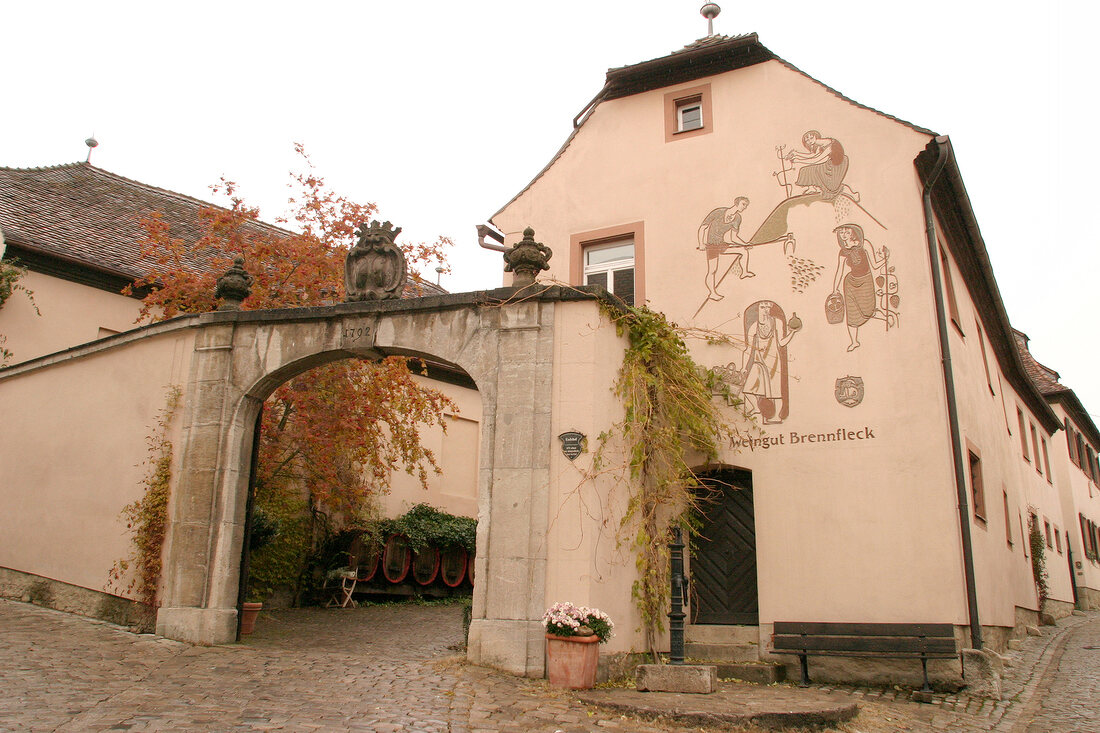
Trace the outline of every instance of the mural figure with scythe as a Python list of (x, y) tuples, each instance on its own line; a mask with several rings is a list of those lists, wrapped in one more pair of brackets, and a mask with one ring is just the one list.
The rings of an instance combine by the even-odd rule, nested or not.
[[(707, 271), (705, 282), (708, 293), (707, 301), (717, 301), (725, 297), (718, 292), (718, 288), (734, 267), (740, 265), (739, 279), (744, 279), (756, 276), (748, 269), (749, 253), (754, 246), (782, 243), (786, 252), (788, 245), (793, 249), (795, 242), (792, 234), (785, 232), (773, 237), (760, 237), (760, 231), (747, 240), (741, 236), (742, 214), (750, 204), (748, 197), (738, 196), (730, 207), (719, 207), (711, 211), (704, 219), (697, 232), (697, 248), (707, 253)], [(719, 277), (721, 256), (733, 254), (733, 260)]]

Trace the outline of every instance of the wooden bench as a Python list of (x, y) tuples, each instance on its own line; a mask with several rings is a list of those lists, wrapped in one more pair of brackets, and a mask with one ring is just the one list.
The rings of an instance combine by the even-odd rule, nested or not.
[(956, 648), (954, 625), (939, 623), (833, 623), (775, 622), (773, 637), (773, 653), (799, 655), (801, 670), (800, 687), (809, 686), (808, 656), (836, 656), (898, 658), (919, 658), (922, 664), (924, 685), (922, 691), (931, 692), (926, 664), (929, 659), (952, 659), (960, 656)]

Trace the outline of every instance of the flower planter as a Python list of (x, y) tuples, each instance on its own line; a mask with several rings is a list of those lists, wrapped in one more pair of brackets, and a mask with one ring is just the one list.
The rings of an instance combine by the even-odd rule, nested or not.
[(257, 617), (264, 604), (257, 602), (246, 602), (242, 604), (240, 634), (245, 635), (252, 634), (254, 630)]
[(594, 687), (599, 656), (599, 639), (598, 635), (568, 637), (546, 634), (548, 663), (547, 668), (547, 677), (551, 685), (571, 689), (589, 689)]

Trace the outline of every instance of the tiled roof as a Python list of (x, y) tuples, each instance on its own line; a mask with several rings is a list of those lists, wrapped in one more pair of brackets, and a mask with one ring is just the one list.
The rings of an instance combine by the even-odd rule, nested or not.
[[(197, 212), (211, 203), (126, 178), (86, 163), (73, 163), (58, 166), (20, 169), (0, 167), (0, 225), (7, 243), (131, 278), (137, 278), (149, 272), (154, 262), (140, 253), (146, 235), (139, 221), (154, 211), (163, 213), (172, 236), (194, 243), (204, 234)], [(222, 253), (190, 252), (184, 263), (196, 272), (210, 272), (212, 259)], [(420, 282), (420, 291), (406, 289), (406, 296), (447, 292), (431, 282)], [(261, 222), (249, 224), (259, 232), (280, 235), (291, 234), (286, 230)]]
[(1025, 371), (1043, 397), (1051, 404), (1060, 404), (1072, 418), (1079, 431), (1083, 433), (1094, 446), (1100, 445), (1100, 432), (1088, 411), (1073, 390), (1061, 383), (1057, 372), (1040, 363), (1034, 358), (1029, 349), (1029, 337), (1013, 327), (1012, 331), (1021, 360)]
[[(145, 235), (139, 220), (157, 210), (171, 223), (171, 235), (189, 241), (196, 241), (203, 235), (197, 213), (207, 202), (131, 180), (84, 162), (41, 168), (0, 168), (0, 225), (8, 242), (67, 259), (74, 259), (130, 277), (145, 275), (153, 263), (140, 255)], [(210, 258), (192, 254), (187, 264), (196, 271), (209, 271)], [(257, 228), (277, 233), (285, 231), (271, 225), (256, 223)]]
[(1018, 351), (1026, 373), (1031, 379), (1042, 394), (1046, 396), (1070, 390), (1069, 388), (1059, 382), (1059, 374), (1054, 370), (1038, 362), (1029, 351), (1029, 337), (1021, 331), (1013, 329)]

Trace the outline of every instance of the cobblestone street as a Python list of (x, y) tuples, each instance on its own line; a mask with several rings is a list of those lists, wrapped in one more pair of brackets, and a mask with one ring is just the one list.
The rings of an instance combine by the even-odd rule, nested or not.
[[(115, 626), (30, 605), (0, 599), (0, 731), (210, 731), (214, 730), (522, 732), (627, 731), (649, 732), (686, 730), (673, 723), (649, 722), (579, 703), (571, 694), (547, 687), (544, 683), (466, 665), (453, 649), (461, 639), (461, 607), (387, 606), (352, 609), (303, 609), (263, 613), (254, 634), (242, 644), (200, 648), (148, 635), (137, 635)], [(1094, 615), (1067, 629), (1054, 629), (1058, 640), (1032, 639), (1013, 668), (1025, 672), (1005, 682), (1010, 698), (1001, 703), (940, 695), (935, 705), (917, 705), (890, 691), (840, 688), (799, 691), (795, 687), (768, 688), (726, 684), (722, 694), (748, 704), (802, 694), (838, 695), (860, 702), (861, 714), (839, 729), (853, 733), (886, 733), (890, 731), (1100, 731), (1095, 713), (1100, 681), (1100, 653), (1087, 647), (1100, 645), (1100, 618)], [(1027, 672), (1042, 655), (1053, 660), (1048, 674)]]

